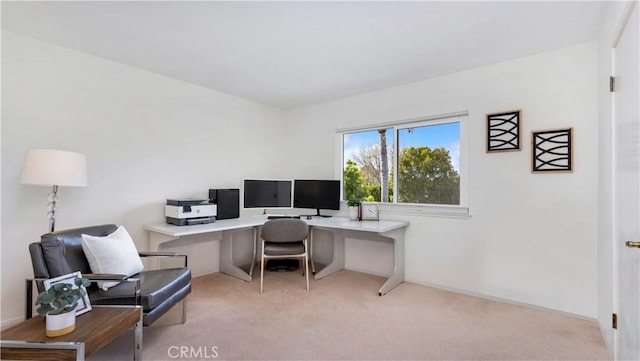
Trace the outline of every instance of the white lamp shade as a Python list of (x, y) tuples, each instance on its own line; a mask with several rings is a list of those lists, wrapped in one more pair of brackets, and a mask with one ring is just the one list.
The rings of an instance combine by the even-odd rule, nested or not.
[(26, 184), (49, 186), (57, 185), (62, 186), (86, 187), (88, 185), (87, 174), (87, 163), (86, 156), (82, 154), (68, 151), (44, 149), (29, 149), (26, 155), (21, 179), (21, 183)]

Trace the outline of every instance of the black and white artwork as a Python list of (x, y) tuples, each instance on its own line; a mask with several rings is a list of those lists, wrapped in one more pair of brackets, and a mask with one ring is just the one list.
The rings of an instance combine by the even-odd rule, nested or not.
[(521, 151), (520, 140), (521, 116), (521, 110), (516, 110), (514, 111), (504, 112), (491, 114), (487, 114), (487, 152)]
[(573, 172), (572, 161), (572, 149), (573, 145), (572, 136), (572, 128), (561, 129), (541, 131), (532, 131), (532, 172)]

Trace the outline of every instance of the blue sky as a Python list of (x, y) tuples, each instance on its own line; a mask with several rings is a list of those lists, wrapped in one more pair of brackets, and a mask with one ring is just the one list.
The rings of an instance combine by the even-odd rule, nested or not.
[[(458, 122), (427, 126), (421, 126), (414, 128), (399, 129), (400, 148), (416, 146), (428, 146), (432, 149), (442, 147), (448, 150), (452, 158), (452, 162), (456, 170), (459, 171), (459, 137), (460, 131)], [(372, 131), (344, 134), (344, 151), (346, 159), (353, 159), (353, 154), (357, 154), (360, 149), (371, 147), (379, 142), (379, 136), (377, 130)], [(393, 131), (390, 127), (387, 131), (387, 142), (389, 147), (393, 147), (395, 140), (393, 135)]]

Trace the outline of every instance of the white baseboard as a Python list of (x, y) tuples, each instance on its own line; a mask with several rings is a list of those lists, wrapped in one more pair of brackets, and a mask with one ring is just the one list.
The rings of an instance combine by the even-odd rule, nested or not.
[(346, 270), (349, 270), (357, 272), (369, 274), (382, 277), (387, 278), (389, 277), (389, 273), (384, 273), (373, 271), (373, 270), (356, 267), (345, 267)]
[(24, 319), (23, 317), (16, 317), (18, 318), (7, 319), (9, 320), (4, 320), (0, 321), (0, 329), (4, 329), (14, 325), (25, 320)]
[(446, 291), (470, 296), (493, 301), (501, 302), (518, 306), (550, 312), (588, 321), (598, 322), (598, 319), (582, 315), (559, 310), (528, 303), (515, 301), (513, 300), (497, 297), (479, 293), (468, 291), (426, 282), (419, 282), (407, 280), (404, 281), (428, 287), (430, 287)]

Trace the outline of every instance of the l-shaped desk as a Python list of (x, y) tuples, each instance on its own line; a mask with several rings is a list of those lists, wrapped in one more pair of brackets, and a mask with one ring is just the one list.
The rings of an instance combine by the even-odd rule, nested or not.
[[(144, 229), (149, 230), (150, 251), (157, 251), (163, 243), (190, 236), (209, 233), (221, 232), (220, 247), (220, 272), (251, 282), (256, 259), (258, 235), (261, 227), (267, 220), (267, 216), (250, 216), (234, 219), (218, 220), (209, 224), (182, 226), (163, 224), (145, 225)], [(343, 269), (345, 264), (345, 240), (347, 236), (359, 237), (366, 240), (381, 241), (391, 241), (394, 245), (394, 263), (392, 273), (377, 293), (382, 296), (404, 281), (404, 231), (410, 222), (402, 221), (352, 221), (346, 218), (336, 217), (314, 217), (310, 219), (303, 219), (310, 227), (309, 239), (312, 264), (313, 236), (315, 229), (321, 229), (331, 232), (333, 237), (333, 257), (331, 262), (314, 275), (317, 280)], [(248, 229), (253, 230), (253, 238), (254, 242), (252, 262), (248, 273), (233, 263), (233, 233)]]

